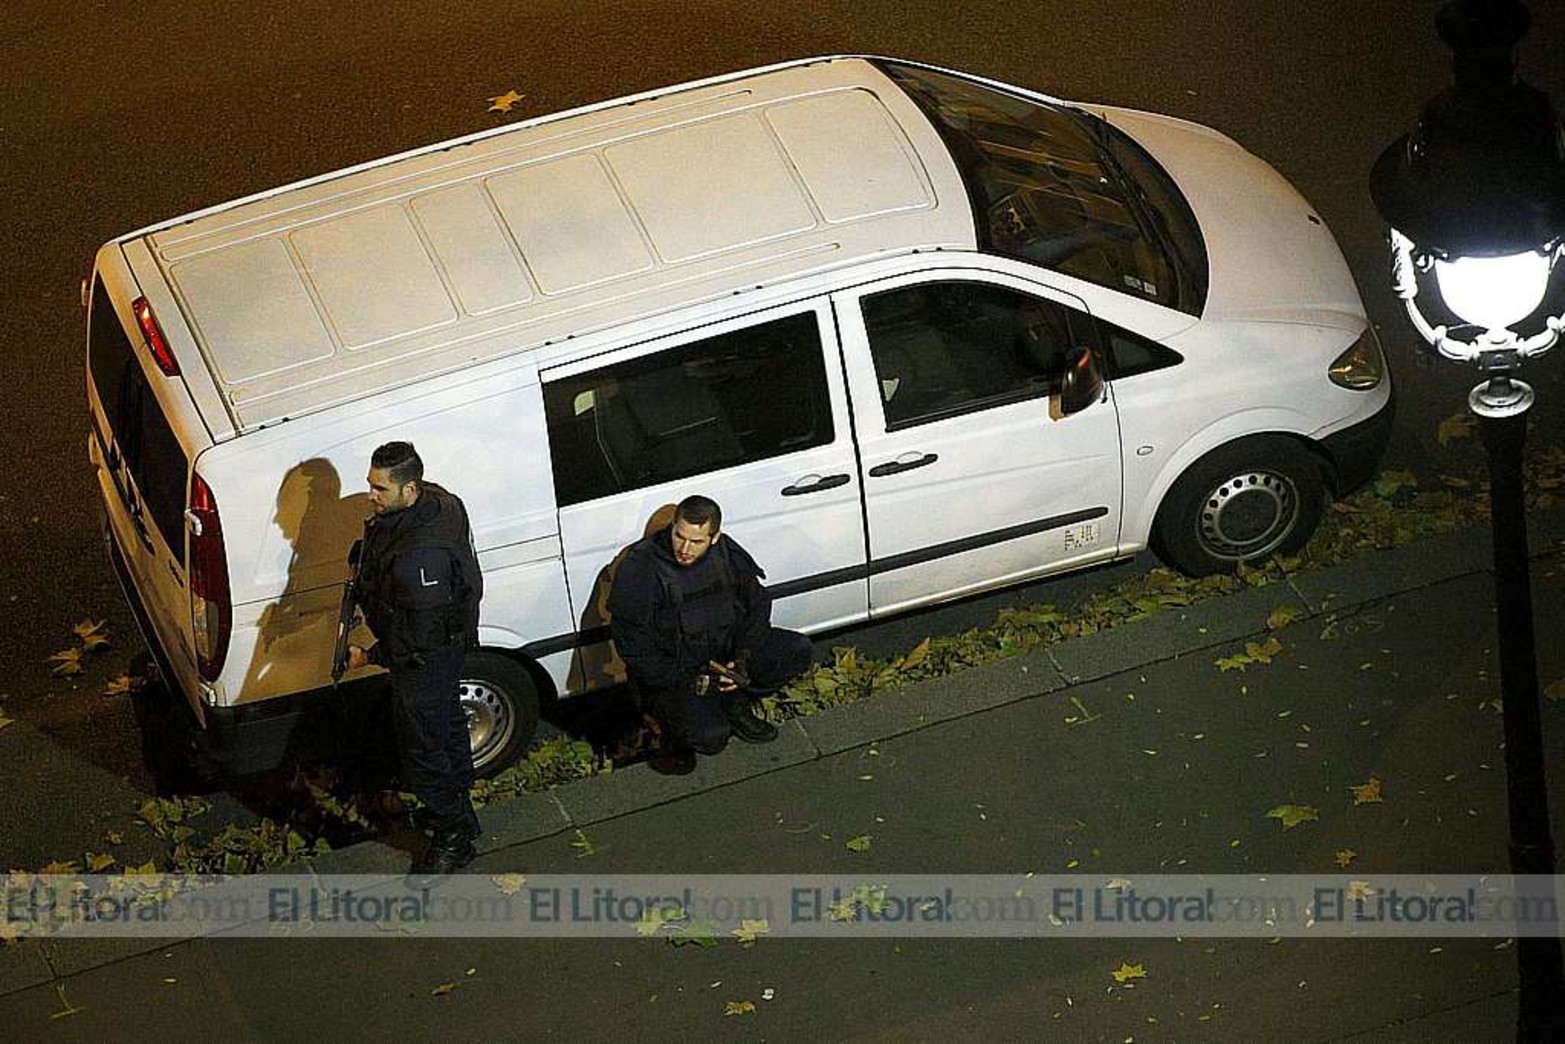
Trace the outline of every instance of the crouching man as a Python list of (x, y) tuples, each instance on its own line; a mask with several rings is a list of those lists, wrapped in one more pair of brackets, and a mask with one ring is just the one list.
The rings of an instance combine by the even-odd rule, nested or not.
[(756, 700), (807, 670), (812, 660), (811, 644), (803, 634), (770, 626), (771, 600), (761, 582), (765, 574), (746, 550), (721, 531), (720, 506), (702, 495), (683, 499), (670, 526), (635, 543), (617, 572), (608, 601), (611, 633), (644, 709), (657, 718), (662, 730), (662, 749), (653, 766), (663, 772), (684, 773), (694, 768), (697, 753), (717, 754), (732, 734), (750, 743), (775, 740), (778, 729), (757, 713)]

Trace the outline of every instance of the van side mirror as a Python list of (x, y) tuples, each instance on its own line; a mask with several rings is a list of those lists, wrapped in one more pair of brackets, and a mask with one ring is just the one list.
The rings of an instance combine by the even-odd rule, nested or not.
[(1050, 396), (1050, 414), (1053, 419), (1059, 419), (1080, 412), (1103, 398), (1104, 382), (1091, 351), (1079, 346), (1067, 352), (1067, 365), (1057, 392)]

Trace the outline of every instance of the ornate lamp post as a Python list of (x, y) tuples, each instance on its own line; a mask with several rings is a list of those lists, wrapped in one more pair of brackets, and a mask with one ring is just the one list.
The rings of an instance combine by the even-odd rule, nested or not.
[[(1546, 295), (1551, 270), (1565, 251), (1565, 135), (1547, 97), (1515, 77), (1515, 49), (1531, 19), (1520, 0), (1452, 0), (1437, 15), (1438, 34), (1454, 50), (1454, 84), (1426, 103), (1414, 132), (1389, 145), (1373, 168), (1370, 188), (1377, 208), (1391, 227), (1393, 285), (1418, 333), (1443, 357), (1474, 364), (1484, 379), (1468, 397), (1488, 452), (1512, 870), (1517, 875), (1553, 875), (1555, 867), (1545, 780), (1522, 475), (1522, 452), (1533, 389), (1514, 375), (1522, 363), (1551, 349), (1565, 331), (1565, 315), (1534, 317)], [(1518, 1040), (1565, 1040), (1565, 996), (1560, 939), (1556, 935), (1517, 939), (1520, 987)], [(1421, 276), (1434, 284), (1448, 309), (1473, 333), (1467, 340), (1425, 318), (1417, 304)], [(1538, 324), (1529, 335), (1511, 330), (1522, 323)]]

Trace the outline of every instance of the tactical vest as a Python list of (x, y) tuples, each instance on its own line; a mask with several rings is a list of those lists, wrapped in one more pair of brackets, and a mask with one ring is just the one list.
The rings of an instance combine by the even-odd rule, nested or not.
[(731, 657), (738, 621), (738, 579), (724, 546), (720, 541), (696, 564), (685, 568), (659, 555), (656, 561), (657, 575), (664, 599), (676, 622), (677, 659), (685, 669), (699, 669), (709, 660), (725, 661)]

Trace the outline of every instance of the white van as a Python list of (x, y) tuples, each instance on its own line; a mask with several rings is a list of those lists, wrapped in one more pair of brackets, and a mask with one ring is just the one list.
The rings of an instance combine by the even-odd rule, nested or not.
[(1371, 475), (1389, 432), (1391, 395), (1382, 357), (1339, 249), (1309, 205), (1272, 169), (1217, 132), (1163, 116), (1066, 102), (906, 61), (839, 56), (805, 60), (644, 94), (459, 139), (242, 199), (122, 236), (99, 250), (87, 298), (90, 447), (106, 507), (108, 549), (168, 683), (185, 696), (221, 761), (240, 771), (278, 761), (327, 685), (346, 553), (369, 510), (363, 482), (372, 448), (393, 438), (415, 442), (432, 477), (465, 499), (486, 580), (479, 649), (469, 655), (464, 686), (479, 771), (497, 771), (530, 741), (541, 696), (578, 693), (616, 680), (596, 588), (607, 566), (658, 508), (698, 491), (722, 503), (726, 525), (767, 569), (779, 624), (816, 632), (1151, 547), (1192, 574), (1300, 546), (1326, 500)]

